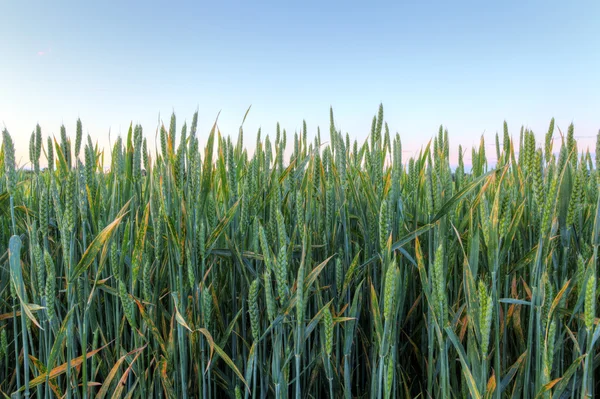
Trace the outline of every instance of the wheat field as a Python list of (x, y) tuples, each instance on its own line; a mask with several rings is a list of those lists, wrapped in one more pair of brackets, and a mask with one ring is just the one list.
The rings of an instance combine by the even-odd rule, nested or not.
[(59, 137), (44, 136), (39, 125), (31, 134), (28, 165), (16, 165), (11, 133), (4, 129), (0, 159), (0, 387), (3, 397), (44, 398), (348, 398), (592, 398), (600, 389), (599, 321), (596, 317), (600, 215), (600, 138), (593, 152), (577, 146), (572, 124), (565, 137), (551, 122), (542, 142), (530, 130), (510, 131), (506, 123), (495, 144), (494, 165), (488, 162), (485, 141), (471, 151), (472, 169), (462, 160), (467, 149), (460, 147), (457, 168), (450, 168), (449, 133), (442, 126), (416, 157), (404, 160), (400, 135), (390, 133), (380, 105), (367, 140), (361, 144), (336, 128), (333, 110), (328, 134), (304, 128), (292, 135), (277, 125), (274, 138), (258, 132), (256, 143), (244, 144), (242, 127), (236, 137), (224, 136), (215, 125), (200, 149), (195, 113), (190, 126), (178, 124), (174, 113), (168, 126), (159, 126), (157, 149), (149, 148), (141, 126), (131, 126), (126, 137), (118, 138), (110, 148), (99, 148), (76, 121), (74, 143), (62, 125)]

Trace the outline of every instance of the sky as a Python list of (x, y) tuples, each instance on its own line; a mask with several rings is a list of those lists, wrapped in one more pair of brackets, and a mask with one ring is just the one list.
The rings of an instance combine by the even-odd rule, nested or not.
[(105, 149), (118, 134), (126, 135), (130, 123), (141, 123), (150, 145), (154, 143), (160, 121), (168, 125), (171, 112), (175, 111), (179, 124), (190, 122), (195, 110), (199, 110), (198, 135), (203, 142), (217, 116), (221, 134), (236, 136), (247, 108), (252, 107), (244, 126), (245, 145), (251, 152), (258, 128), (273, 137), (278, 121), (291, 138), (305, 119), (312, 138), (318, 125), (328, 139), (329, 107), (333, 107), (337, 128), (362, 143), (368, 136), (373, 116), (382, 102), (391, 133), (400, 132), (406, 159), (424, 147), (442, 124), (450, 131), (451, 159), (456, 159), (458, 143), (470, 149), (485, 135), (488, 157), (493, 158), (494, 137), (506, 119), (511, 135), (518, 140), (520, 126), (527, 126), (542, 139), (552, 116), (564, 134), (572, 121), (581, 147), (593, 149), (600, 122), (600, 2), (596, 0), (576, 1), (520, 1), (484, 2), (384, 1), (380, 2), (324, 1), (191, 2), (81, 1), (56, 1), (1, 1), (0, 10), (0, 127), (6, 127), (15, 141), (19, 165), (28, 163), (28, 137), (38, 122), (44, 135), (59, 135), (61, 123), (74, 138), (77, 117), (82, 119), (84, 132)]

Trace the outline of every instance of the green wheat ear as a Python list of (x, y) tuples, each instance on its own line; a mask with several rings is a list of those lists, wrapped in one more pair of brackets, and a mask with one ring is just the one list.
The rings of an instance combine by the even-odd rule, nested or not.
[(394, 260), (392, 263), (388, 265), (388, 270), (386, 274), (385, 282), (384, 297), (384, 319), (387, 321), (391, 321), (393, 316), (395, 298), (396, 294), (397, 280), (398, 269)]
[(54, 152), (52, 140), (49, 136), (47, 142), (47, 155), (48, 167), (51, 172), (54, 171)]
[(552, 117), (545, 139), (545, 145), (544, 150), (545, 156), (545, 160), (547, 163), (551, 161), (550, 160), (552, 156), (552, 142), (554, 130), (555, 121)]
[(573, 123), (571, 123), (568, 128), (567, 139), (567, 150), (569, 155), (569, 159), (575, 166), (577, 162), (578, 153), (577, 150), (577, 145), (576, 141), (574, 137), (574, 127)]
[(380, 251), (384, 252), (386, 247), (390, 231), (390, 218), (388, 200), (384, 198), (381, 202), (380, 210), (379, 215), (379, 235)]
[(251, 327), (252, 334), (254, 341), (258, 341), (260, 337), (259, 316), (258, 302), (259, 280), (255, 279), (251, 284), (248, 294), (248, 305)]
[(72, 233), (75, 229), (77, 218), (77, 201), (78, 197), (77, 190), (77, 184), (76, 175), (74, 171), (70, 171), (68, 176), (66, 190), (64, 221), (64, 228), (67, 233)]
[(480, 280), (478, 285), (479, 303), (480, 318), (479, 319), (479, 325), (481, 340), (481, 351), (484, 356), (487, 356), (489, 347), (492, 317), (493, 303), (482, 280)]
[(30, 137), (29, 146), (29, 158), (31, 165), (35, 165), (35, 132), (32, 132)]
[(331, 356), (333, 349), (334, 332), (333, 323), (333, 318), (330, 309), (326, 307), (323, 313), (323, 319), (322, 317), (323, 322), (325, 337), (325, 352), (327, 356)]
[(124, 312), (128, 322), (132, 328), (137, 329), (137, 323), (135, 315), (135, 309), (136, 307), (133, 300), (130, 296), (128, 292), (125, 283), (119, 279), (118, 284), (118, 288), (119, 296), (121, 300)]
[(0, 350), (2, 355), (1, 358), (7, 358), (8, 356), (8, 340), (6, 330), (6, 325), (2, 330), (0, 334)]
[(394, 373), (395, 369), (394, 356), (390, 355), (388, 357), (388, 362), (386, 368), (387, 369), (386, 380), (385, 396), (386, 398), (390, 398), (392, 391), (394, 380)]
[(445, 283), (445, 278), (443, 268), (443, 247), (441, 243), (436, 250), (435, 255), (435, 259), (433, 265), (433, 278), (434, 296), (435, 300), (434, 307), (442, 325), (445, 326), (447, 319), (447, 303)]
[(265, 295), (265, 299), (267, 310), (267, 314), (270, 321), (272, 321), (275, 319), (277, 311), (276, 308), (276, 304), (272, 288), (272, 284), (271, 269), (267, 267), (264, 276)]
[(6, 189), (9, 195), (14, 195), (14, 190), (17, 183), (17, 179), (15, 161), (15, 150), (13, 141), (8, 131), (4, 128), (3, 133), (3, 142), (4, 162), (6, 182)]
[(56, 271), (53, 260), (47, 250), (44, 254), (44, 260), (46, 271), (46, 277), (44, 294), (46, 306), (47, 316), (49, 321), (52, 322), (56, 319), (55, 307), (56, 283)]
[(33, 246), (33, 252), (35, 261), (35, 265), (37, 284), (37, 290), (40, 296), (43, 297), (45, 286), (45, 282), (46, 268), (42, 251), (39, 245), (36, 242)]
[(80, 119), (78, 118), (76, 125), (76, 132), (75, 153), (75, 158), (78, 158), (80, 152), (82, 140), (82, 124)]
[(596, 276), (595, 267), (592, 265), (589, 269), (588, 274), (588, 278), (586, 284), (585, 298), (584, 307), (584, 315), (585, 325), (588, 331), (591, 332), (593, 328), (594, 324), (595, 313), (596, 303)]

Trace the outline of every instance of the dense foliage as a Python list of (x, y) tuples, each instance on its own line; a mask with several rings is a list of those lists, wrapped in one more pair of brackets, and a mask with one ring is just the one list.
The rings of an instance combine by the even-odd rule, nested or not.
[[(59, 138), (44, 140), (39, 125), (30, 137), (30, 165), (16, 165), (12, 138), (5, 129), (0, 160), (0, 388), (4, 394), (37, 397), (163, 397), (308, 398), (312, 397), (427, 398), (531, 398), (590, 397), (599, 390), (600, 362), (596, 343), (600, 330), (596, 316), (598, 267), (600, 159), (578, 149), (572, 124), (566, 137), (555, 135), (553, 120), (542, 143), (526, 128), (513, 140), (505, 122), (503, 135), (496, 137), (496, 165), (488, 165), (485, 142), (472, 150), (472, 170), (465, 170), (461, 147), (457, 169), (450, 168), (448, 132), (442, 128), (415, 159), (403, 160), (400, 136), (390, 134), (380, 106), (365, 144), (357, 143), (336, 129), (332, 112), (328, 142), (317, 132), (310, 141), (306, 125), (291, 138), (277, 126), (274, 140), (259, 133), (252, 155), (245, 149), (241, 127), (236, 141), (222, 136), (215, 124), (202, 151), (196, 133), (197, 117), (178, 130), (174, 114), (168, 127), (161, 126), (156, 152), (149, 149), (140, 126), (131, 126), (127, 137), (116, 139), (109, 157), (88, 138), (83, 142), (81, 121), (77, 121), (74, 144), (62, 126)], [(294, 146), (291, 157), (283, 157), (286, 147)], [(42, 155), (49, 167), (40, 169)]]

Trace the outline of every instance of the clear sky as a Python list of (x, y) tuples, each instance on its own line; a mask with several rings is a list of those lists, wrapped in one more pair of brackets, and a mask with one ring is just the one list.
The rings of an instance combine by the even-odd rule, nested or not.
[(400, 132), (408, 156), (426, 143), (443, 123), (450, 131), (451, 148), (476, 144), (483, 133), (493, 155), (493, 137), (507, 119), (511, 133), (516, 139), (522, 123), (542, 138), (552, 116), (564, 133), (572, 121), (583, 147), (593, 144), (600, 125), (600, 1), (509, 1), (399, 2), (303, 1), (218, 2), (88, 1), (2, 1), (0, 8), (0, 123), (6, 126), (15, 140), (22, 166), (28, 159), (28, 137), (38, 121), (44, 134), (58, 134), (62, 122), (73, 137), (77, 116), (82, 118), (84, 130), (103, 146), (108, 145), (108, 135), (126, 134), (130, 122), (141, 123), (152, 144), (160, 115), (166, 125), (173, 109), (180, 120), (190, 121), (194, 111), (199, 108), (199, 136), (206, 135), (220, 110), (219, 127), (222, 133), (235, 135), (247, 107), (253, 105), (244, 129), (247, 147), (251, 148), (258, 126), (273, 136), (277, 120), (292, 136), (306, 118), (310, 134), (315, 135), (317, 125), (328, 132), (329, 105), (333, 106), (338, 128), (361, 141), (367, 137), (373, 115), (382, 101), (391, 132)]

